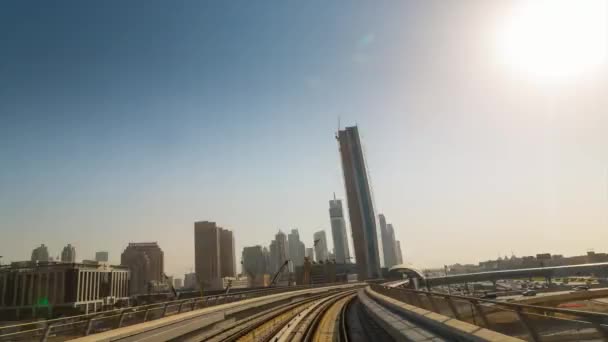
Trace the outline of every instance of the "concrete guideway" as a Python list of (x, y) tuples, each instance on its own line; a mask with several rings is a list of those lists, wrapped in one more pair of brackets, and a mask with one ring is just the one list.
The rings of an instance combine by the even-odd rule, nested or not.
[[(383, 318), (386, 330), (391, 332), (396, 339), (400, 336), (406, 340), (422, 341), (429, 340), (440, 340), (439, 336), (448, 340), (471, 341), (488, 341), (514, 342), (523, 340), (512, 337), (462, 321), (402, 302), (374, 291), (368, 286), (363, 293), (383, 308), (388, 309), (383, 312), (378, 313), (377, 317)], [(421, 330), (417, 330), (422, 326), (427, 333), (431, 332), (435, 337), (425, 337)], [(414, 333), (418, 333), (420, 339), (410, 339), (415, 337)], [(396, 317), (386, 312), (399, 313)]]
[(243, 300), (238, 302), (228, 303), (175, 315), (144, 323), (134, 325), (88, 336), (74, 340), (77, 341), (164, 341), (181, 336), (191, 331), (215, 324), (223, 319), (228, 315), (273, 302), (289, 299), (312, 294), (318, 294), (329, 291), (344, 290), (363, 285), (360, 283), (349, 284), (339, 285), (294, 291)]

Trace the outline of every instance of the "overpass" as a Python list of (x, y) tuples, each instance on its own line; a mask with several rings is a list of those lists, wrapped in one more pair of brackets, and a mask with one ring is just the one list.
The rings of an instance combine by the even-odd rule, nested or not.
[(593, 274), (597, 275), (608, 276), (608, 261), (601, 263), (592, 263), (573, 265), (556, 266), (492, 271), (463, 274), (448, 275), (441, 277), (427, 277), (420, 271), (407, 264), (395, 265), (389, 269), (389, 273), (399, 273), (406, 274), (408, 278), (416, 280), (422, 285), (429, 287), (452, 284), (460, 284), (487, 281), (496, 282), (497, 280), (510, 279), (517, 279), (537, 277), (542, 277), (550, 282), (552, 278), (561, 277), (576, 276)]

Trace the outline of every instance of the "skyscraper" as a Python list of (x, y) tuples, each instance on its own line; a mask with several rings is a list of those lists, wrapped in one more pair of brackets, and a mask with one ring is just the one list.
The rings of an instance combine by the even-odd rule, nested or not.
[(336, 138), (338, 139), (344, 178), (353, 241), (360, 280), (380, 277), (380, 260), (374, 211), (365, 162), (357, 126), (353, 126), (339, 131)]
[(44, 244), (40, 244), (42, 245), (38, 247), (33, 250), (31, 256), (31, 261), (34, 262), (40, 261), (44, 262), (48, 262), (49, 260), (49, 254), (47, 246), (44, 245)]
[(334, 199), (329, 201), (329, 212), (331, 224), (333, 242), (334, 242), (335, 259), (337, 263), (346, 263), (350, 261), (350, 254), (345, 223), (342, 205), (342, 201), (335, 198), (335, 193), (334, 195)]
[(300, 240), (299, 233), (297, 229), (292, 229), (291, 233), (288, 234), (288, 243), (289, 249), (288, 247), (289, 256), (294, 266), (302, 266), (304, 263), (305, 251), (305, 247), (304, 243)]
[(194, 223), (195, 272), (204, 289), (222, 289), (220, 253), (220, 242), (221, 228), (217, 227), (216, 222), (203, 221)]
[(126, 248), (121, 255), (121, 265), (127, 266), (131, 273), (130, 294), (138, 294), (147, 293), (152, 282), (164, 282), (164, 253), (156, 242), (145, 242), (143, 243), (130, 243)]
[(242, 253), (242, 271), (250, 277), (253, 286), (260, 286), (263, 282), (263, 275), (267, 273), (266, 262), (266, 257), (264, 253), (264, 250), (261, 246), (257, 245), (256, 246), (244, 247)]
[(106, 251), (98, 251), (95, 256), (95, 260), (99, 262), (108, 262), (108, 252)]
[(401, 258), (398, 255), (398, 249), (397, 242), (395, 236), (395, 232), (392, 224), (387, 224), (388, 237), (391, 242), (390, 246), (392, 247), (392, 252), (393, 260), (392, 258), (393, 263), (391, 267), (398, 264), (401, 264), (402, 262)]
[(315, 251), (316, 260), (325, 262), (328, 258), (328, 250), (327, 243), (326, 234), (324, 230), (322, 230), (314, 233), (313, 238), (316, 243), (314, 247)]
[(400, 241), (396, 241), (396, 252), (397, 264), (402, 264), (403, 262), (403, 258), (402, 254)]
[(75, 262), (76, 258), (76, 254), (75, 247), (70, 244), (69, 244), (63, 248), (61, 255), (61, 261), (71, 263)]
[(235, 254), (234, 237), (232, 231), (225, 229), (220, 228), (220, 253), (221, 275), (223, 277), (236, 277), (236, 261)]
[(378, 214), (381, 234), (383, 252), (384, 260), (384, 266), (389, 268), (397, 264), (396, 259), (396, 246), (394, 238), (394, 234), (393, 229), (391, 224), (387, 225), (385, 217), (383, 214)]
[(283, 232), (279, 230), (279, 232), (275, 235), (275, 239), (277, 247), (277, 265), (279, 269), (282, 265), (283, 265), (285, 261), (289, 259), (289, 253), (288, 246), (287, 237)]

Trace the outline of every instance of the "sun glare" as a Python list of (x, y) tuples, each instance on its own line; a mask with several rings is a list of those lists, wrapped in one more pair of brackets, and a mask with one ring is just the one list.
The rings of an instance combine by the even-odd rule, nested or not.
[(608, 0), (531, 0), (519, 3), (510, 14), (500, 32), (497, 40), (500, 58), (514, 69), (545, 79), (570, 77), (593, 71), (600, 65), (605, 63), (608, 55)]

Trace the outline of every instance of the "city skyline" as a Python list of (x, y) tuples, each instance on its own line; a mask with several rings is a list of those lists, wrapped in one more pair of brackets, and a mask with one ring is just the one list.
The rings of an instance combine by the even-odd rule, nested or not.
[[(528, 255), (541, 251), (574, 256), (592, 248), (600, 250), (608, 235), (608, 121), (606, 113), (608, 80), (606, 63), (576, 73), (549, 76), (529, 73), (527, 68), (505, 62), (505, 55), (520, 63), (522, 54), (502, 54), (512, 46), (501, 40), (519, 4), (474, 0), (458, 4), (432, 0), (391, 3), (270, 3), (245, 5), (194, 3), (172, 6), (146, 3), (46, 4), (15, 2), (2, 3), (0, 27), (6, 46), (0, 64), (7, 66), (0, 81), (0, 220), (2, 264), (31, 259), (31, 250), (43, 243), (54, 260), (68, 242), (77, 249), (77, 259), (92, 259), (99, 248), (108, 252), (110, 264), (119, 264), (121, 253), (130, 241), (157, 241), (164, 248), (166, 273), (180, 276), (193, 268), (192, 225), (194, 221), (213, 219), (232, 229), (235, 236), (236, 268), (240, 268), (240, 253), (244, 246), (266, 245), (278, 229), (298, 227), (302, 242), (311, 247), (314, 232), (323, 228), (332, 247), (327, 202), (333, 192), (347, 203), (334, 133), (346, 125), (358, 125), (364, 142), (376, 212), (384, 212), (393, 224), (406, 261), (425, 269), (455, 262), (466, 264), (507, 254)], [(603, 38), (591, 45), (605, 50), (606, 32), (599, 30)], [(479, 246), (474, 252), (461, 248), (473, 241)], [(425, 253), (426, 246), (435, 246), (437, 253)], [(572, 56), (559, 50), (554, 56)]]

